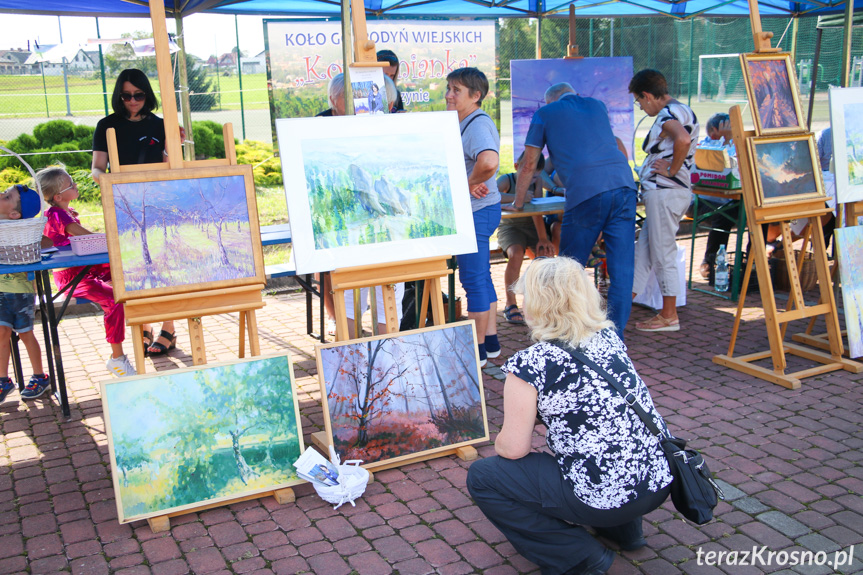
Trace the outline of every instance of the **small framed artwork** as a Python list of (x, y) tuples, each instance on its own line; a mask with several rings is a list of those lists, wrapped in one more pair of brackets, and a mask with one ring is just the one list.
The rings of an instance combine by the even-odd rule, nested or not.
[(741, 54), (740, 58), (748, 96), (757, 135), (762, 135), (793, 132), (804, 132), (808, 130), (802, 114), (793, 62), (790, 53), (779, 54)]
[(760, 137), (748, 138), (747, 143), (753, 163), (754, 177), (757, 205), (761, 206), (778, 203), (812, 199), (825, 196), (814, 136), (808, 134)]
[(836, 184), (837, 202), (844, 203), (863, 201), (863, 88), (836, 88), (831, 87), (829, 93), (834, 169)]
[(326, 432), (342, 461), (358, 459), (369, 469), (400, 462), (413, 462), (444, 455), (454, 448), (489, 440), (483, 387), (477, 352), (474, 322), (466, 321), (442, 326), (317, 346), (316, 353), (322, 394)]
[(276, 125), (288, 211), (290, 217), (297, 274), (330, 271), (345, 267), (382, 264), (421, 258), (472, 253), (477, 249), (464, 160), (457, 115), (453, 112), (426, 112), (422, 113), (310, 118), (276, 119)]
[(289, 354), (168, 371), (101, 382), (101, 394), (119, 522), (123, 523), (235, 500), (303, 483), (292, 465), (304, 450), (298, 405)]
[(107, 174), (103, 180), (102, 198), (114, 294), (117, 301), (230, 287), (266, 283), (252, 171), (249, 165), (204, 168)]

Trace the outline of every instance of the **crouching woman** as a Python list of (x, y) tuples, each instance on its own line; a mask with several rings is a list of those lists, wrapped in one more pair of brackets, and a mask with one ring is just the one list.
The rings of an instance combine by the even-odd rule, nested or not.
[[(600, 575), (611, 567), (615, 554), (594, 538), (583, 526), (592, 526), (598, 534), (617, 543), (623, 550), (635, 550), (646, 544), (642, 534), (641, 516), (659, 507), (668, 496), (672, 475), (659, 444), (636, 414), (602, 376), (575, 359), (565, 348), (576, 348), (622, 383), (664, 431), (665, 425), (604, 309), (598, 292), (580, 264), (570, 258), (536, 259), (516, 285), (516, 291), (523, 294), (525, 317), (535, 344), (510, 358), (502, 369), (507, 373), (504, 391), (504, 424), (494, 443), (498, 455), (472, 463), (466, 483), (477, 505), (523, 556), (541, 567), (543, 575), (574, 574)], [(552, 453), (530, 452), (537, 413), (547, 428), (546, 441)]]

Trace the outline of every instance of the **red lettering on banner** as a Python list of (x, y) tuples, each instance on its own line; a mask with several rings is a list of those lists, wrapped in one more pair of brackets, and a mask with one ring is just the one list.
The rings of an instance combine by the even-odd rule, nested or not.
[(313, 57), (315, 58), (314, 63), (310, 64), (311, 57), (306, 57), (304, 58), (306, 66), (306, 76), (303, 82), (314, 82), (318, 80), (322, 80), (327, 79), (327, 76), (319, 74), (315, 69), (321, 58), (320, 54)]

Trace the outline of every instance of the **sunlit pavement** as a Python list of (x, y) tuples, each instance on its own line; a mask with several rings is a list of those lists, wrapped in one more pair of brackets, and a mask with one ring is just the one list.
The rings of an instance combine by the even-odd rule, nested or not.
[[(172, 519), (170, 532), (153, 534), (145, 521), (118, 525), (98, 383), (109, 376), (104, 368), (109, 351), (100, 314), (66, 318), (59, 327), (73, 412), (68, 421), (46, 396), (25, 405), (14, 391), (1, 406), (3, 433), (0, 460), (0, 573), (121, 573), (125, 574), (240, 573), (399, 574), (539, 573), (536, 567), (521, 557), (473, 504), (464, 485), (469, 462), (447, 457), (378, 473), (358, 504), (334, 510), (305, 485), (296, 488), (297, 502), (280, 506), (271, 496)], [(645, 518), (646, 548), (618, 555), (610, 574), (832, 573), (832, 567), (809, 565), (780, 565), (781, 553), (768, 565), (705, 564), (708, 551), (748, 551), (765, 546), (768, 551), (825, 551), (827, 561), (857, 545), (852, 563), (838, 568), (843, 573), (863, 571), (863, 408), (863, 375), (838, 372), (806, 379), (795, 392), (715, 365), (710, 358), (727, 351), (735, 306), (725, 300), (690, 290), (688, 305), (680, 310), (681, 332), (646, 334), (627, 328), (626, 339), (632, 357), (671, 429), (705, 454), (728, 499), (716, 508), (716, 520), (702, 528), (683, 522), (668, 503)], [(305, 437), (324, 428), (312, 338), (305, 334), (305, 298), (300, 294), (266, 295), (266, 307), (257, 314), (262, 354), (291, 353)], [(502, 423), (502, 362), (513, 352), (529, 345), (528, 328), (503, 321), (503, 263), (492, 265), (500, 299), (498, 310), (503, 353), (483, 370), (492, 439)], [(237, 358), (238, 317), (228, 315), (204, 318), (207, 352), (210, 362)], [(749, 295), (737, 350), (740, 354), (768, 349), (758, 294)], [(186, 328), (180, 323), (178, 349), (147, 364), (148, 372), (192, 365)], [(649, 318), (653, 312), (636, 306), (629, 324)], [(811, 364), (789, 357), (790, 370), (795, 371)], [(480, 457), (494, 454), (491, 443), (478, 446)], [(544, 429), (539, 427), (533, 445), (542, 450)], [(792, 324), (789, 334), (804, 330), (805, 322)]]

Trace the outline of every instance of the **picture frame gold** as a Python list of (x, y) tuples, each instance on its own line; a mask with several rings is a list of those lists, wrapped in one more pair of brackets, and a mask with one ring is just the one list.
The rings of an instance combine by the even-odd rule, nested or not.
[(748, 98), (754, 122), (756, 135), (760, 136), (765, 135), (808, 131), (801, 107), (793, 58), (789, 53), (749, 53), (739, 55)]
[(106, 234), (115, 300), (119, 302), (152, 297), (183, 294), (266, 283), (252, 168), (249, 164), (171, 170), (109, 173), (102, 178), (102, 203), (105, 216)]
[(810, 133), (755, 137), (746, 140), (752, 164), (752, 173), (757, 207), (821, 198), (826, 198), (814, 135)]
[(119, 524), (162, 516), (174, 516), (245, 500), (305, 483), (291, 466), (305, 450), (299, 404), (290, 353), (282, 353), (102, 381), (100, 391), (109, 451), (109, 459)]
[[(342, 461), (356, 459), (363, 460), (363, 467), (370, 470), (394, 467), (447, 455), (463, 447), (489, 440), (489, 434), (484, 391), (473, 320), (316, 346), (316, 357), (322, 401), (326, 437)], [(362, 401), (352, 405), (362, 395), (365, 399), (367, 388), (376, 405)], [(371, 386), (362, 387), (369, 377), (370, 373), (376, 379)], [(347, 388), (354, 385), (362, 389), (356, 393)], [(431, 444), (436, 445), (423, 450), (416, 447)], [(444, 433), (444, 428), (456, 431)], [(367, 436), (360, 441), (360, 433)]]

